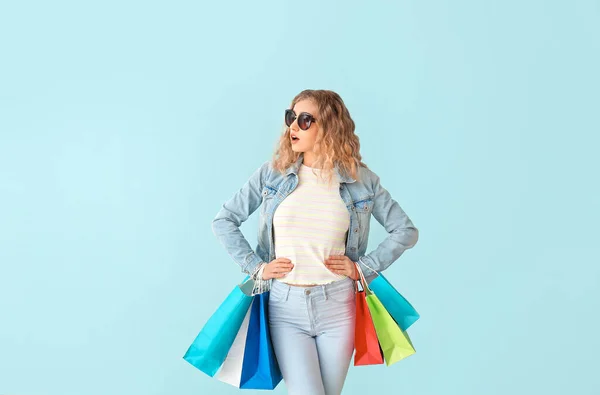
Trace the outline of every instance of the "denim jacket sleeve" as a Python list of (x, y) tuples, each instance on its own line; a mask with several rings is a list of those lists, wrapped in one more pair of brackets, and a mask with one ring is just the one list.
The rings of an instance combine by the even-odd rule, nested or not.
[(251, 247), (249, 243), (239, 228), (244, 221), (259, 207), (262, 202), (262, 197), (261, 193), (268, 168), (269, 161), (266, 161), (258, 168), (238, 191), (234, 193), (232, 197), (224, 203), (212, 222), (212, 230), (215, 235), (235, 262), (241, 267), (242, 271), (248, 274), (253, 274), (259, 265), (264, 262), (256, 252)]
[(385, 229), (389, 235), (372, 251), (365, 255), (360, 257), (358, 262), (361, 266), (365, 277), (374, 278), (375, 274), (373, 271), (382, 272), (401, 256), (404, 251), (412, 247), (417, 243), (418, 237), (418, 230), (396, 200), (394, 200), (388, 191), (381, 185), (379, 177), (373, 173), (374, 178), (373, 183), (374, 198), (372, 214), (375, 218)]

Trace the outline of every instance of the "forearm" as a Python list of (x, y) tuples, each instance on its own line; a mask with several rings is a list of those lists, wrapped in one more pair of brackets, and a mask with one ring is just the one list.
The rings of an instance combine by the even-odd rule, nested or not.
[(404, 253), (408, 249), (412, 248), (418, 242), (418, 229), (413, 226), (404, 228), (396, 229), (385, 238), (374, 250), (363, 256), (359, 257), (359, 263), (365, 275), (369, 276), (373, 274), (373, 270), (380, 272), (386, 269)]
[(237, 263), (245, 273), (250, 274), (258, 267), (260, 263), (264, 262), (258, 255), (250, 245), (237, 225), (229, 219), (218, 216), (213, 220), (212, 226), (213, 232), (235, 263)]
[(214, 234), (218, 239), (232, 259), (238, 264), (245, 273), (250, 274), (263, 261), (259, 255), (255, 252), (246, 239), (240, 229), (241, 224), (246, 221), (249, 217), (260, 205), (262, 201), (261, 192), (264, 177), (269, 161), (262, 163), (261, 167), (254, 171), (246, 183), (224, 203), (212, 222), (212, 230)]
[(417, 243), (419, 235), (418, 230), (396, 200), (394, 200), (388, 190), (381, 185), (379, 177), (376, 175), (373, 184), (374, 196), (373, 198), (374, 202), (372, 214), (380, 224), (384, 227), (388, 234), (386, 238), (371, 252), (363, 256), (359, 257), (359, 262), (365, 276), (374, 275), (373, 270), (379, 272), (386, 269), (404, 253), (407, 249), (411, 248)]
[(263, 262), (258, 265), (252, 273), (251, 277), (255, 284), (253, 289), (252, 294), (259, 294), (270, 290), (271, 286), (271, 279), (267, 280), (263, 279), (263, 272), (267, 264), (267, 263)]

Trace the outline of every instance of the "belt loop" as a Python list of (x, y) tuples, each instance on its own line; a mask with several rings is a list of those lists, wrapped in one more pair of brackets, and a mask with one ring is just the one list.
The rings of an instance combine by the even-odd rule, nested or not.
[(326, 285), (324, 285), (326, 284), (322, 285), (322, 289), (323, 295), (326, 301), (328, 299), (326, 289)]
[(289, 293), (290, 293), (291, 285), (287, 285), (287, 288), (285, 301), (289, 300), (288, 299)]

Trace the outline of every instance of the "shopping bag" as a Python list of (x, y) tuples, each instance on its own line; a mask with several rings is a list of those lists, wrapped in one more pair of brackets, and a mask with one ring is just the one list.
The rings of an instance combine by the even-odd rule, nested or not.
[(355, 333), (355, 345), (354, 366), (367, 365), (384, 364), (383, 354), (378, 341), (376, 332), (368, 306), (365, 295), (365, 289), (358, 291), (355, 281), (356, 297), (356, 310)]
[(236, 337), (221, 367), (215, 376), (219, 380), (239, 388), (243, 363), (244, 353), (246, 342), (250, 318), (251, 312), (252, 310), (249, 308)]
[(268, 319), (268, 303), (270, 292), (268, 291), (254, 296), (251, 308), (251, 312), (248, 329), (244, 353), (240, 384), (240, 389), (274, 389), (282, 379), (282, 375), (273, 349), (270, 333)]
[(393, 285), (386, 279), (384, 275), (376, 271), (365, 262), (361, 260), (359, 261), (369, 268), (375, 273), (375, 277), (371, 279), (367, 285), (377, 296), (386, 309), (398, 324), (405, 332), (410, 326), (420, 318), (419, 314), (403, 295), (395, 289)]
[(386, 365), (389, 366), (411, 355), (415, 354), (415, 350), (407, 333), (403, 331), (383, 305), (376, 295), (369, 287), (359, 266), (357, 267), (365, 292), (366, 299), (373, 321), (376, 331), (378, 340), (383, 353)]
[(405, 331), (415, 322), (420, 318), (420, 316), (412, 305), (404, 297), (401, 293), (397, 291), (381, 273), (378, 274), (368, 285), (372, 291), (376, 294), (378, 298), (386, 309), (403, 331)]
[(379, 342), (383, 352), (387, 367), (411, 355), (416, 352), (408, 335), (408, 333), (402, 330), (383, 306), (375, 294), (366, 297), (376, 330)]
[(189, 347), (183, 358), (201, 371), (212, 377), (215, 375), (223, 363), (238, 333), (244, 319), (248, 311), (253, 298), (251, 294), (254, 284), (248, 275), (243, 282), (234, 288), (205, 324), (193, 342)]

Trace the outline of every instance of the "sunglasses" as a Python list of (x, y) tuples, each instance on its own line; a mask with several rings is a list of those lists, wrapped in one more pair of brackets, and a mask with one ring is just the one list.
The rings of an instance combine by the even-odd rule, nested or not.
[(310, 128), (312, 123), (317, 121), (312, 115), (306, 112), (302, 112), (297, 116), (294, 111), (290, 109), (286, 109), (285, 114), (285, 122), (288, 127), (290, 127), (296, 118), (298, 125), (302, 130), (306, 130)]

